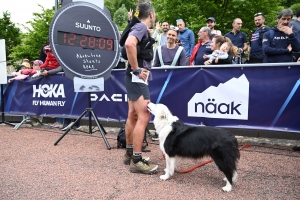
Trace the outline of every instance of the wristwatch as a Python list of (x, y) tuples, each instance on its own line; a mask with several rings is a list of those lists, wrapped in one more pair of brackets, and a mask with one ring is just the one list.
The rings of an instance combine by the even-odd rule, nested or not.
[(143, 71), (141, 70), (143, 69), (139, 68), (135, 71), (133, 71), (133, 74), (137, 76)]

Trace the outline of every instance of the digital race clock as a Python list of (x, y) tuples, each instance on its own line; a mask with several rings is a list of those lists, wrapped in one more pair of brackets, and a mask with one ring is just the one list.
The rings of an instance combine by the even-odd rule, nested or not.
[(91, 3), (79, 1), (77, 2), (73, 2), (63, 6), (56, 13), (51, 23), (50, 30), (50, 44), (55, 57), (63, 68), (65, 73), (68, 78), (72, 79), (75, 77), (86, 79), (95, 79), (103, 76), (106, 80), (110, 75), (112, 67), (113, 69), (118, 64), (120, 56), (119, 39), (120, 35), (116, 26), (112, 21), (109, 13)]
[(81, 35), (73, 33), (61, 32), (59, 31), (57, 37), (58, 35), (57, 40), (58, 44), (62, 45), (75, 46), (85, 48), (93, 49), (97, 49), (113, 51), (114, 49), (114, 40), (105, 38), (100, 38), (92, 36), (85, 35), (81, 34)]

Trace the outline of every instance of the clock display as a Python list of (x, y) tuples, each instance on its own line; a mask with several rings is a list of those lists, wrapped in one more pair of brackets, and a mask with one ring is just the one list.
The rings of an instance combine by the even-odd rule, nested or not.
[(75, 33), (58, 31), (57, 38), (57, 43), (61, 45), (74, 46), (90, 49), (96, 49), (112, 51), (114, 50), (114, 40), (105, 38), (92, 36), (81, 34), (77, 34)]

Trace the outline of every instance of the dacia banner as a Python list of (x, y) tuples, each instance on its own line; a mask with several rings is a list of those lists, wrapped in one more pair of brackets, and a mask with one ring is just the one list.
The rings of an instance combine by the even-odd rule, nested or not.
[[(152, 69), (152, 78), (149, 82), (150, 93), (152, 102), (166, 104), (171, 111), (175, 115), (182, 121), (189, 124), (248, 129), (260, 129), (293, 132), (300, 132), (300, 102), (300, 66), (295, 65), (287, 66), (259, 66), (247, 67), (247, 65), (235, 65), (235, 67), (187, 67), (175, 68), (169, 67)], [(14, 81), (7, 85), (5, 92), (5, 113), (27, 115), (37, 115), (76, 118), (80, 116), (88, 106), (88, 93), (75, 93), (72, 80), (68, 79), (62, 74), (21, 81)], [(125, 70), (113, 70), (110, 78), (104, 81), (104, 92), (91, 93), (92, 108), (99, 119), (104, 120), (122, 121), (126, 120), (128, 108), (126, 90), (124, 83)]]

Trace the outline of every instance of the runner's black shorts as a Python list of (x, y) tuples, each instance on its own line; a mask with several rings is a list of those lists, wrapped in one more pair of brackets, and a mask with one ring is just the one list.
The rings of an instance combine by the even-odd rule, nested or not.
[(129, 100), (133, 101), (138, 99), (141, 95), (143, 96), (145, 100), (150, 100), (150, 94), (148, 85), (142, 83), (138, 83), (132, 82), (132, 76), (126, 74), (125, 77), (125, 84), (127, 92), (127, 96)]

